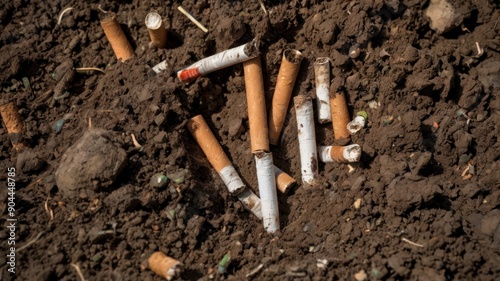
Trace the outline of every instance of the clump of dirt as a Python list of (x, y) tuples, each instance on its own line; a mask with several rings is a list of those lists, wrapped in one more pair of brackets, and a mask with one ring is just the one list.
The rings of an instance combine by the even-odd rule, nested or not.
[[(6, 254), (0, 257), (2, 279), (78, 280), (76, 265), (88, 280), (160, 280), (153, 272), (141, 266), (153, 252), (160, 251), (185, 265), (180, 280), (253, 279), (259, 280), (296, 279), (312, 280), (365, 278), (369, 280), (496, 280), (500, 274), (500, 200), (500, 149), (498, 140), (500, 116), (499, 80), (500, 42), (499, 6), (490, 0), (468, 1), (459, 8), (452, 4), (458, 15), (452, 24), (437, 32), (426, 12), (435, 1), (414, 0), (368, 1), (179, 1), (147, 2), (141, 1), (86, 3), (77, 1), (48, 3), (22, 0), (0, 5), (0, 81), (3, 99), (16, 102), (25, 126), (26, 151), (15, 152), (3, 122), (0, 128), (0, 182), (7, 187), (8, 168), (17, 166), (15, 199), (16, 237), (16, 274), (9, 273)], [(188, 119), (201, 113), (248, 187), (258, 193), (254, 158), (250, 151), (248, 117), (242, 65), (237, 65), (206, 75), (186, 85), (178, 80), (175, 72), (200, 59), (248, 42), (259, 38), (267, 106), (271, 103), (283, 52), (287, 49), (299, 50), (304, 56), (292, 95), (315, 96), (313, 64), (317, 57), (330, 57), (332, 68), (331, 91), (344, 92), (351, 115), (364, 109), (368, 115), (366, 127), (352, 137), (352, 143), (361, 145), (363, 154), (358, 164), (319, 163), (320, 185), (312, 190), (301, 185), (295, 109), (290, 105), (278, 145), (271, 148), (275, 165), (300, 182), (287, 196), (279, 193), (281, 231), (275, 235), (266, 234), (261, 222), (228, 192), (185, 126)], [(94, 162), (88, 160), (79, 177), (71, 177), (73, 188), (93, 191), (69, 200), (56, 172), (76, 163), (63, 161), (80, 139), (91, 128), (113, 133), (113, 148), (99, 147), (99, 158), (123, 168), (105, 189), (93, 188), (89, 181)], [(101, 28), (102, 9), (114, 13), (134, 51), (134, 57), (119, 63)], [(169, 34), (167, 49), (149, 48), (150, 39), (143, 20), (149, 11), (156, 11), (165, 19)], [(332, 124), (315, 124), (317, 144), (334, 144)], [(210, 30), (206, 34), (176, 9), (180, 4)], [(158, 173), (171, 177), (165, 187), (152, 187), (149, 180)], [(218, 263), (229, 252), (232, 262), (218, 277)], [(1, 223), (6, 226), (8, 217), (7, 199), (0, 202)], [(168, 68), (157, 74), (150, 68), (165, 60)], [(119, 150), (119, 161), (112, 160), (110, 149)], [(0, 238), (7, 244), (9, 233), (0, 231)], [(7, 198), (8, 188), (2, 188), (0, 198)], [(58, 25), (59, 14), (69, 6), (74, 8), (63, 14)], [(78, 70), (91, 67), (105, 71)]]

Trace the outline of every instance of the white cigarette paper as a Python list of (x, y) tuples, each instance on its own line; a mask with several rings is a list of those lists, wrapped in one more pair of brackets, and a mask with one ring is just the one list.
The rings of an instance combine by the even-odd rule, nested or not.
[(327, 163), (334, 162), (347, 163), (351, 163), (358, 162), (361, 157), (362, 151), (361, 147), (357, 144), (351, 144), (353, 145), (343, 146), (342, 149), (342, 155), (339, 155), (338, 159), (334, 159), (331, 154), (332, 146), (319, 146), (319, 157), (321, 162)]
[(242, 192), (237, 195), (238, 199), (242, 202), (244, 206), (248, 209), (258, 218), (262, 220), (263, 216), (262, 215), (261, 205), (261, 201), (259, 197), (246, 187)]
[(365, 124), (365, 119), (363, 116), (357, 115), (352, 121), (347, 124), (347, 129), (351, 135), (353, 135), (355, 134), (363, 128), (364, 128)]
[(315, 77), (316, 87), (316, 100), (318, 113), (317, 114), (318, 122), (322, 124), (326, 123), (331, 122), (330, 100), (329, 96), (330, 84), (330, 67), (329, 58), (325, 57), (319, 57), (314, 64)]
[(229, 165), (222, 169), (219, 173), (220, 176), (228, 189), (230, 193), (237, 193), (242, 191), (242, 190), (247, 187), (245, 185), (236, 171), (232, 165)]
[(311, 99), (303, 95), (299, 95), (294, 98), (294, 103), (296, 114), (298, 133), (299, 148), (301, 164), (302, 181), (307, 184), (314, 185), (315, 181), (318, 176), (317, 171), (318, 167), (317, 150), (315, 135), (313, 105)]
[(154, 66), (152, 69), (155, 73), (158, 73), (164, 70), (168, 67), (168, 64), (166, 60), (164, 61), (163, 61)]
[(258, 46), (258, 40), (253, 40), (253, 41), (235, 48), (227, 50), (209, 57), (202, 59), (186, 68), (177, 72), (177, 75), (180, 80), (184, 82), (188, 82), (199, 77), (224, 68), (243, 62), (258, 56), (259, 55)]
[(277, 194), (273, 161), (271, 153), (260, 153), (255, 156), (258, 183), (261, 203), (263, 222), (264, 227), (268, 233), (274, 233), (280, 229), (279, 216), (279, 212)]

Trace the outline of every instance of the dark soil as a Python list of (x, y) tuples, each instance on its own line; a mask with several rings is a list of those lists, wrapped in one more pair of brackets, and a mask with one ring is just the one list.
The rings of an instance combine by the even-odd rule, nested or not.
[[(442, 34), (431, 29), (425, 13), (429, 0), (297, 1), (263, 1), (267, 16), (257, 1), (37, 1), (15, 0), (0, 3), (0, 80), (2, 101), (15, 101), (26, 127), (25, 137), (30, 150), (14, 151), (4, 124), (0, 125), (1, 237), (2, 249), (7, 249), (7, 167), (16, 167), (16, 249), (39, 237), (37, 241), (16, 253), (16, 274), (9, 274), (5, 250), (0, 256), (0, 280), (80, 280), (73, 265), (78, 265), (86, 280), (161, 280), (143, 265), (151, 253), (158, 250), (184, 263), (183, 280), (214, 279), (244, 280), (251, 271), (262, 265), (249, 279), (262, 280), (356, 280), (364, 270), (369, 280), (500, 280), (500, 149), (498, 140), (500, 117), (500, 9), (494, 0), (465, 0), (461, 10), (462, 24)], [(311, 190), (299, 185), (288, 195), (279, 194), (282, 232), (269, 236), (259, 221), (229, 194), (184, 125), (188, 119), (202, 113), (248, 187), (258, 192), (255, 165), (250, 149), (243, 68), (238, 64), (183, 85), (176, 77), (177, 71), (202, 58), (259, 38), (268, 106), (271, 101), (283, 50), (293, 48), (305, 54), (293, 93), (315, 96), (313, 63), (318, 56), (332, 58), (332, 89), (344, 91), (352, 115), (361, 110), (369, 112), (367, 126), (351, 139), (364, 149), (361, 161), (351, 173), (345, 164), (318, 164), (323, 185)], [(63, 154), (82, 137), (89, 127), (113, 131), (114, 149), (127, 152), (126, 162), (112, 184), (79, 183), (91, 190), (69, 197), (57, 186), (55, 172), (63, 162)], [(300, 182), (300, 164), (295, 113), (291, 103), (279, 146), (272, 148), (275, 164)], [(100, 26), (98, 5), (115, 13), (136, 54), (124, 63), (118, 62)], [(148, 48), (150, 39), (143, 20), (149, 11), (158, 11), (169, 22), (168, 49)], [(155, 173), (173, 174), (184, 169), (188, 171), (182, 183), (169, 182), (165, 188), (150, 187), (150, 179)], [(334, 144), (331, 124), (316, 124), (318, 145)], [(176, 9), (181, 4), (210, 30), (205, 34)], [(228, 251), (233, 257), (226, 274), (217, 275), (217, 264)], [(150, 68), (165, 59), (169, 68), (156, 75)], [(106, 72), (75, 72), (73, 67), (99, 67)], [(348, 51), (357, 43), (361, 56), (351, 59)], [(65, 121), (59, 133), (52, 127), (64, 117)], [(57, 23), (60, 12), (71, 5), (72, 9)], [(130, 134), (134, 134), (142, 148), (135, 148)], [(91, 175), (78, 174), (78, 179), (89, 180)], [(479, 56), (476, 41), (485, 53)], [(461, 108), (466, 115), (456, 115)]]

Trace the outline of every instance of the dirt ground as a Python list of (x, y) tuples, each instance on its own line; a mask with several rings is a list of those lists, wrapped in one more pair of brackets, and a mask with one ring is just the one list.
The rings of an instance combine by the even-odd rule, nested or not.
[[(15, 0), (0, 3), (0, 79), (2, 103), (14, 101), (26, 128), (21, 137), (28, 147), (16, 152), (3, 122), (0, 126), (1, 237), (2, 249), (8, 249), (8, 167), (16, 167), (15, 217), (16, 274), (10, 274), (6, 251), (0, 255), (0, 280), (80, 280), (75, 265), (86, 280), (162, 280), (144, 265), (151, 253), (159, 250), (183, 263), (182, 280), (228, 279), (235, 280), (494, 280), (500, 279), (500, 149), (498, 140), (500, 116), (500, 10), (496, 1), (465, 0), (455, 7), (456, 21), (444, 32), (432, 27), (426, 12), (432, 0), (262, 1), (265, 11), (257, 0), (229, 1), (37, 1)], [(258, 193), (255, 165), (250, 149), (245, 87), (242, 64), (227, 68), (185, 84), (178, 80), (175, 72), (200, 59), (253, 40), (259, 37), (268, 107), (271, 101), (283, 51), (288, 48), (300, 50), (304, 55), (293, 93), (315, 95), (313, 63), (317, 57), (330, 57), (332, 62), (332, 89), (345, 92), (351, 116), (362, 109), (368, 113), (367, 126), (351, 138), (364, 149), (361, 160), (351, 172), (346, 164), (318, 163), (322, 184), (310, 190), (300, 184), (301, 174), (295, 111), (291, 102), (279, 144), (272, 149), (275, 164), (299, 182), (290, 195), (279, 194), (281, 231), (275, 235), (266, 234), (261, 222), (232, 197), (185, 126), (188, 119), (202, 113), (247, 186)], [(101, 28), (102, 9), (115, 12), (136, 55), (125, 62), (118, 62)], [(97, 161), (111, 162), (118, 175), (106, 174), (97, 180), (68, 167), (75, 175), (67, 192), (56, 185), (57, 169), (77, 162), (91, 170)], [(150, 10), (162, 14), (169, 30), (167, 49), (149, 48), (150, 38), (143, 20)], [(89, 130), (96, 130), (91, 143), (100, 143), (95, 162), (81, 163), (78, 157), (68, 160), (63, 154)], [(184, 179), (161, 188), (151, 187), (150, 180), (155, 173), (171, 175), (185, 172)], [(332, 124), (315, 124), (318, 145), (333, 145)], [(180, 4), (210, 30), (205, 34), (176, 9)], [(226, 273), (217, 274), (219, 260), (230, 251), (232, 258)], [(166, 59), (168, 68), (157, 75), (149, 68)], [(74, 68), (97, 67), (105, 71), (74, 72)], [(142, 148), (135, 147), (130, 134), (134, 134)], [(66, 12), (57, 23), (63, 9), (74, 7)]]

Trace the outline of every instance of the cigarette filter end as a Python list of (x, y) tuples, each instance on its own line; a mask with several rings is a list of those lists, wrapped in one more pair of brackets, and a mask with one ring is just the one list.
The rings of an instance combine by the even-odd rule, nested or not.
[(365, 118), (362, 116), (357, 115), (352, 121), (347, 124), (347, 129), (351, 135), (353, 135), (355, 134), (363, 128), (364, 128), (365, 124)]
[(171, 280), (178, 275), (181, 271), (181, 266), (182, 264), (178, 261), (172, 258), (167, 256), (159, 251), (152, 254), (148, 259), (148, 264), (151, 270), (157, 274), (168, 280)]
[(320, 146), (319, 150), (320, 160), (326, 163), (332, 162), (347, 163), (359, 162), (362, 152), (361, 147), (357, 144), (353, 144), (346, 146)]
[(178, 77), (181, 81), (186, 83), (191, 81), (201, 76), (201, 75), (198, 68), (192, 68), (190, 69), (186, 69), (178, 71), (177, 74)]
[(167, 40), (167, 32), (165, 28), (161, 17), (158, 13), (154, 12), (149, 12), (145, 19), (145, 23), (151, 38), (151, 43), (155, 45), (159, 48), (165, 48)]
[(275, 174), (276, 185), (277, 189), (285, 195), (289, 193), (289, 192), (296, 183), (296, 180), (286, 173), (280, 169), (278, 167), (274, 166)]
[(100, 23), (109, 42), (118, 60), (126, 61), (134, 55), (134, 52), (129, 42), (119, 24), (116, 19), (116, 16), (113, 12), (112, 14), (103, 19)]

